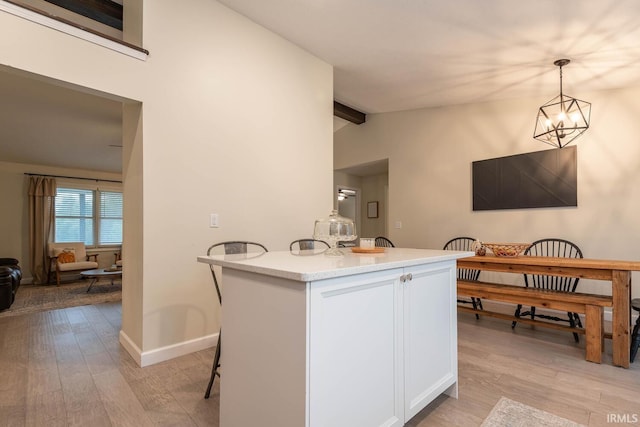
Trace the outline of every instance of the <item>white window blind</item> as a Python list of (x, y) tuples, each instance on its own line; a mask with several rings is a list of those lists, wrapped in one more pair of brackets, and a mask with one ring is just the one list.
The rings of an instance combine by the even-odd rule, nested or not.
[(73, 242), (82, 241), (88, 246), (93, 246), (94, 242), (94, 192), (90, 190), (63, 188), (58, 187), (55, 202), (55, 242)]
[(118, 192), (104, 191), (100, 191), (100, 213), (99, 236), (99, 245), (120, 244), (122, 241), (122, 234), (123, 200), (122, 193)]
[(121, 191), (101, 191), (100, 189), (74, 188), (68, 185), (57, 188), (57, 195), (55, 199), (55, 242), (84, 242), (87, 247), (117, 245), (122, 244), (123, 216), (123, 196)]

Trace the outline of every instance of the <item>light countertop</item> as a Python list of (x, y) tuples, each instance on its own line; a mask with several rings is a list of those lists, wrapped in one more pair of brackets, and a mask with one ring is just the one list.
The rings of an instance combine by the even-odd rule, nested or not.
[(332, 257), (324, 255), (321, 251), (278, 251), (259, 254), (248, 254), (201, 256), (197, 258), (198, 262), (216, 265), (222, 267), (251, 272), (298, 281), (306, 282), (350, 275), (425, 264), (451, 260), (472, 256), (474, 252), (397, 248), (385, 248), (385, 253), (373, 254), (366, 254), (352, 253), (350, 248), (341, 248), (344, 257)]

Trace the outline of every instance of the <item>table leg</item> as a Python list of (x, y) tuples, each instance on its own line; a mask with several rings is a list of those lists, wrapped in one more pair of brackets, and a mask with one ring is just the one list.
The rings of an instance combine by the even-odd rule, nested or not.
[(97, 280), (97, 278), (92, 278), (92, 280), (89, 286), (86, 291), (87, 293), (89, 292), (91, 288)]
[(595, 363), (601, 363), (602, 355), (602, 341), (603, 333), (602, 329), (603, 323), (603, 309), (601, 306), (587, 305), (586, 310), (585, 331), (586, 329), (586, 360)]
[(612, 326), (613, 365), (628, 368), (630, 364), (630, 333), (631, 315), (630, 311), (631, 287), (631, 273), (628, 271), (620, 271), (614, 270), (612, 276), (612, 295), (613, 303)]

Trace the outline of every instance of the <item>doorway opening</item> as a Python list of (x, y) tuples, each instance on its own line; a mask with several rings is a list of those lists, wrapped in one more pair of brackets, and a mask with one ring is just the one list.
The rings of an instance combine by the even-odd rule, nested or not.
[[(3, 113), (0, 119), (0, 152), (4, 153), (0, 166), (0, 196), (5, 200), (13, 200), (16, 208), (9, 210), (5, 218), (6, 226), (0, 228), (5, 238), (0, 244), (0, 253), (18, 260), (22, 270), (21, 284), (16, 293), (16, 300), (25, 298), (25, 310), (31, 301), (44, 301), (35, 291), (39, 291), (60, 306), (41, 304), (46, 310), (84, 304), (79, 298), (113, 291), (113, 286), (95, 287), (87, 294), (88, 281), (73, 287), (76, 281), (55, 285), (39, 285), (41, 289), (32, 284), (27, 201), (28, 175), (43, 175), (95, 181), (123, 181), (122, 190), (126, 201), (143, 199), (136, 194), (127, 198), (126, 171), (131, 168), (131, 151), (141, 143), (141, 133), (135, 131), (141, 118), (141, 102), (7, 66), (0, 65), (0, 87), (4, 96), (0, 108)], [(115, 264), (115, 253), (120, 251), (121, 245), (87, 247), (89, 253), (97, 254), (98, 268), (107, 268)], [(54, 294), (69, 293), (68, 303)], [(11, 307), (16, 309), (21, 305), (15, 301)], [(29, 298), (30, 285), (34, 298)], [(132, 238), (124, 238), (129, 245)], [(72, 297), (77, 290), (79, 297)]]
[[(339, 185), (337, 188), (337, 208), (339, 215), (353, 220), (356, 227), (356, 233), (359, 237), (359, 232), (361, 224), (360, 217), (360, 189)], [(346, 246), (356, 246), (357, 240), (350, 242), (342, 242)]]
[[(354, 219), (358, 236), (368, 238), (373, 238), (379, 236), (391, 237), (389, 233), (389, 175), (388, 158), (378, 161), (357, 165), (334, 171), (334, 183), (337, 193), (335, 205), (340, 215)], [(347, 190), (355, 191), (355, 195), (351, 198)], [(371, 213), (374, 206), (375, 213)], [(344, 195), (341, 197), (341, 188)], [(343, 200), (339, 198), (346, 196)]]

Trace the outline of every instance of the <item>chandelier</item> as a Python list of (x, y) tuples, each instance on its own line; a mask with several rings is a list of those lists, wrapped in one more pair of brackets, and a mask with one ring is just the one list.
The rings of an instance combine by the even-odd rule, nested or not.
[(589, 128), (591, 105), (589, 102), (583, 101), (564, 94), (562, 88), (562, 67), (570, 63), (570, 59), (559, 59), (553, 63), (560, 68), (560, 94), (539, 108), (536, 125), (534, 133), (534, 138), (558, 148), (563, 148), (583, 133)]

